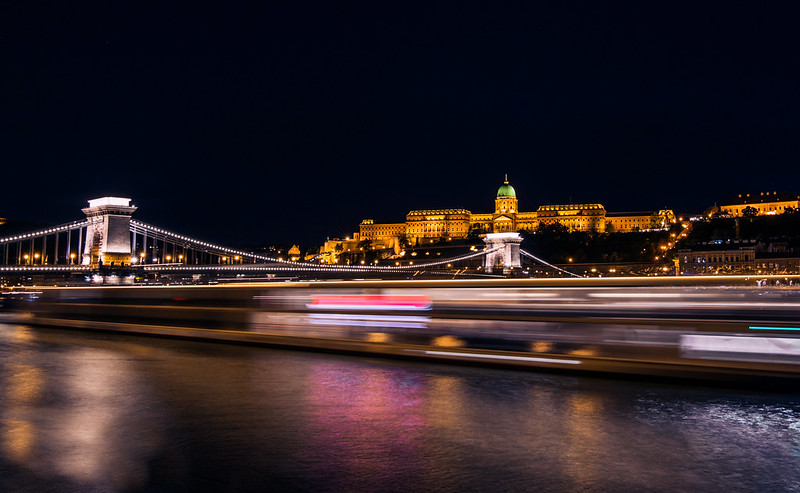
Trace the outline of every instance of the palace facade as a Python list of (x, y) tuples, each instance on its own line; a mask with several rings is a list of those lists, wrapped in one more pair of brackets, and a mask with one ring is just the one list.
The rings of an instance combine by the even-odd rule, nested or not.
[(407, 214), (404, 222), (377, 223), (372, 219), (364, 219), (353, 237), (342, 240), (328, 240), (322, 248), (323, 261), (334, 261), (337, 253), (357, 251), (366, 247), (372, 249), (394, 249), (399, 252), (402, 244), (415, 245), (466, 238), (470, 235), (519, 231), (534, 232), (542, 225), (561, 224), (571, 231), (612, 232), (630, 232), (666, 228), (678, 221), (671, 210), (660, 210), (653, 212), (608, 213), (602, 205), (597, 203), (541, 205), (536, 211), (520, 212), (515, 188), (506, 179), (497, 191), (493, 213), (474, 213), (465, 209), (447, 209), (413, 210)]
[(762, 192), (759, 194), (740, 194), (736, 197), (730, 200), (719, 208), (721, 213), (741, 217), (747, 208), (755, 209), (755, 215), (777, 215), (793, 209), (800, 209), (800, 196), (785, 193), (769, 192)]

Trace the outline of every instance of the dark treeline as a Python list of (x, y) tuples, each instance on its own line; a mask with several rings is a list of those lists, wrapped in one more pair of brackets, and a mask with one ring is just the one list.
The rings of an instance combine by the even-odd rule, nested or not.
[(577, 263), (610, 262), (650, 262), (660, 255), (660, 246), (668, 243), (671, 234), (680, 230), (679, 226), (669, 231), (659, 231), (616, 233), (604, 233), (575, 231), (571, 232), (562, 224), (541, 225), (535, 234), (523, 234), (522, 248), (552, 263), (561, 264), (572, 262)]

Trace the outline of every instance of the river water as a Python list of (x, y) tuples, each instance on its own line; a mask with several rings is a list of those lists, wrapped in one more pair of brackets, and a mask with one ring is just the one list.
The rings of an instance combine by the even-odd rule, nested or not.
[(246, 491), (800, 491), (800, 394), (773, 394), (635, 382), (281, 350), (208, 343), (53, 330), (0, 324), (0, 492)]

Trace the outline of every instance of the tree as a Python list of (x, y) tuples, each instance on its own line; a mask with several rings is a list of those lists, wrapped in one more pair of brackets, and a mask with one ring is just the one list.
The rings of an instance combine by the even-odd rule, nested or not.
[(758, 210), (755, 208), (751, 206), (746, 206), (742, 211), (742, 216), (745, 217), (750, 218), (754, 217), (758, 215)]
[(409, 245), (409, 241), (407, 236), (405, 233), (401, 233), (398, 237), (398, 243), (401, 249), (406, 249)]
[(560, 237), (564, 235), (569, 234), (569, 229), (564, 225), (558, 222), (550, 224), (540, 223), (537, 229), (537, 233), (544, 234), (549, 234), (555, 237)]

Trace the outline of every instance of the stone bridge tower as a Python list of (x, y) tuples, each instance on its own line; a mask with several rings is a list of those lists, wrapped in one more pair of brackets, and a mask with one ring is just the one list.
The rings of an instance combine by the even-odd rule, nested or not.
[(485, 256), (484, 267), (485, 272), (491, 273), (496, 269), (502, 269), (504, 274), (509, 274), (512, 270), (521, 268), (520, 245), (522, 238), (519, 233), (513, 232), (508, 232), (504, 233), (493, 233), (485, 235), (483, 240), (488, 249), (499, 248), (495, 251), (490, 253)]
[(82, 209), (90, 223), (87, 229), (85, 246), (82, 258), (82, 265), (118, 267), (123, 266), (130, 266), (132, 252), (131, 247), (130, 220), (133, 213), (137, 208), (130, 205), (131, 198), (109, 197), (88, 200), (89, 207)]

